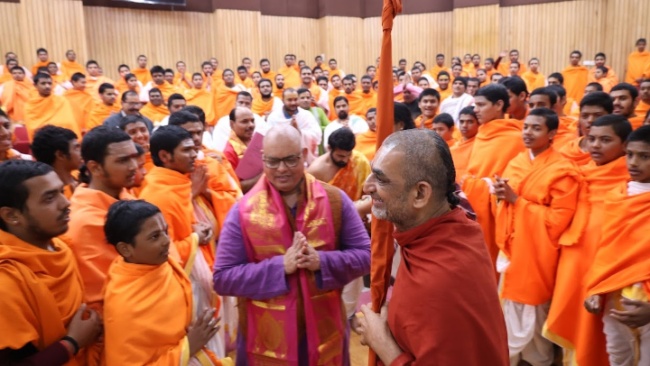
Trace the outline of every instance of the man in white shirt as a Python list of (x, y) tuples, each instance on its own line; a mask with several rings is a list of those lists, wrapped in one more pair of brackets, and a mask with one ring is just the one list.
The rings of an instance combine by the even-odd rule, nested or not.
[(457, 128), (459, 128), (458, 124), (459, 122), (459, 111), (466, 107), (473, 104), (474, 99), (470, 94), (466, 93), (468, 79), (464, 77), (456, 77), (452, 85), (452, 95), (445, 99), (441, 104), (440, 109), (440, 113), (448, 113), (453, 117)]
[(284, 105), (282, 110), (274, 111), (268, 116), (267, 121), (269, 128), (279, 124), (290, 124), (297, 128), (301, 133), (302, 137), (303, 146), (308, 149), (307, 163), (309, 164), (318, 157), (318, 147), (321, 143), (322, 133), (320, 126), (311, 112), (298, 107), (298, 93), (294, 88), (289, 88), (283, 91), (283, 101)]
[[(220, 118), (215, 125), (211, 137), (204, 133), (203, 145), (214, 150), (223, 151), (230, 137), (231, 130), (230, 123), (230, 119), (229, 114)], [(253, 99), (252, 95), (246, 91), (242, 91), (237, 94), (235, 106), (238, 107), (243, 107), (251, 110)], [(255, 132), (258, 132), (264, 135), (267, 128), (267, 124), (263, 118), (256, 114), (254, 114), (255, 128)]]
[(358, 116), (349, 114), (349, 106), (348, 99), (344, 96), (339, 96), (334, 99), (334, 107), (338, 118), (328, 124), (324, 131), (324, 145), (327, 145), (327, 142), (331, 133), (343, 127), (349, 127), (355, 135), (358, 134), (367, 132), (369, 128), (367, 122), (362, 118)]

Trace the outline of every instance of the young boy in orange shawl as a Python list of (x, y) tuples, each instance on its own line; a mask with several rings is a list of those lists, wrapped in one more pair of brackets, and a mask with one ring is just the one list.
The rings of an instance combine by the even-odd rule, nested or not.
[(457, 180), (465, 175), (473, 147), (474, 141), (479, 129), (479, 123), (473, 105), (462, 109), (459, 115), (459, 130), (461, 134), (461, 139), (456, 142), (456, 144), (449, 148), (450, 150), (456, 171)]
[(74, 357), (80, 349), (93, 342), (101, 334), (101, 321), (97, 314), (82, 304), (83, 289), (82, 280), (70, 249), (57, 237), (67, 231), (71, 204), (62, 194), (63, 184), (51, 167), (43, 163), (23, 160), (12, 160), (0, 164), (0, 299), (0, 321), (2, 328), (0, 335), (0, 362), (4, 365), (78, 365)]
[(81, 131), (76, 122), (75, 116), (68, 100), (61, 96), (53, 95), (52, 90), (52, 80), (50, 76), (46, 74), (40, 73), (34, 77), (34, 83), (38, 92), (30, 97), (25, 105), (25, 122), (30, 142), (36, 130), (48, 124), (52, 124), (72, 130), (77, 136), (81, 136)]
[(117, 92), (112, 84), (105, 83), (100, 85), (99, 90), (100, 101), (95, 101), (88, 115), (83, 128), (84, 133), (98, 126), (101, 126), (107, 118), (109, 118), (112, 114), (119, 113), (121, 110), (120, 104), (116, 103), (117, 97)]
[(377, 135), (376, 130), (376, 108), (370, 108), (367, 112), (365, 116), (366, 121), (369, 129), (365, 133), (359, 134), (355, 136), (356, 140), (355, 150), (360, 152), (365, 155), (368, 161), (372, 161), (374, 157), (376, 149)]
[(13, 122), (21, 123), (25, 120), (25, 106), (31, 95), (35, 90), (34, 85), (26, 77), (24, 69), (18, 65), (11, 68), (10, 73), (12, 79), (4, 83), (0, 88), (0, 104)]
[(67, 89), (63, 95), (69, 102), (73, 112), (77, 125), (80, 130), (83, 130), (89, 114), (95, 103), (95, 100), (91, 94), (86, 91), (86, 76), (82, 73), (75, 73), (70, 80), (72, 87), (73, 88)]
[[(80, 170), (80, 180), (83, 184), (77, 187), (71, 199), (71, 209), (70, 230), (66, 233), (66, 238), (75, 256), (84, 284), (84, 301), (101, 315), (103, 311), (103, 288), (110, 264), (118, 255), (114, 247), (107, 243), (103, 231), (106, 214), (110, 205), (116, 201), (134, 199), (126, 190), (133, 186), (137, 170), (137, 152), (131, 137), (119, 129), (112, 127), (100, 126), (88, 132), (82, 140), (81, 153), (85, 165)], [(87, 351), (86, 364), (90, 366), (100, 365), (103, 355), (103, 342), (97, 342)]]
[(106, 364), (111, 365), (140, 364), (155, 365), (179, 365), (198, 364), (208, 366), (232, 365), (231, 359), (225, 359), (223, 363), (205, 347), (220, 328), (213, 308), (195, 309), (192, 297), (192, 286), (187, 276), (175, 260), (169, 258), (170, 240), (167, 234), (167, 224), (158, 207), (144, 201), (118, 201), (109, 208), (104, 229), (107, 241), (114, 246), (120, 255), (110, 267), (105, 290), (105, 324)]
[[(553, 148), (558, 151), (567, 143), (577, 138), (577, 134), (575, 128), (575, 120), (572, 118), (564, 115), (561, 107), (557, 106), (558, 95), (554, 89), (550, 87), (542, 87), (536, 89), (531, 92), (528, 98), (528, 105), (531, 110), (538, 108), (548, 108), (554, 110), (558, 116), (559, 124), (555, 135), (553, 139)], [(554, 88), (562, 88), (557, 86)]]
[(575, 50), (570, 53), (570, 65), (561, 72), (564, 79), (563, 85), (567, 91), (567, 96), (577, 101), (581, 100), (583, 96), (585, 87), (588, 83), (589, 71), (585, 66), (580, 65), (580, 61), (582, 57), (582, 52)]
[(536, 108), (530, 112), (524, 121), (522, 138), (527, 150), (519, 154), (508, 164), (501, 177), (497, 176), (494, 185), (494, 194), (497, 199), (496, 228), (496, 242), (500, 250), (496, 268), (501, 274), (501, 296), (508, 333), (508, 340), (511, 364), (516, 364), (522, 360), (534, 365), (551, 365), (554, 359), (553, 344), (542, 336), (542, 328), (546, 320), (552, 296), (559, 253), (558, 241), (571, 222), (577, 205), (580, 185), (580, 179), (577, 165), (565, 158), (551, 146), (559, 124), (557, 114), (549, 108)]
[(52, 166), (54, 170), (64, 184), (64, 195), (70, 200), (75, 189), (79, 184), (75, 174), (82, 165), (81, 150), (81, 145), (76, 134), (73, 131), (60, 127), (49, 125), (38, 130), (31, 145), (32, 154), (36, 160)]
[(199, 73), (194, 73), (191, 78), (193, 87), (185, 89), (183, 95), (186, 99), (187, 105), (195, 105), (201, 108), (206, 115), (206, 123), (212, 127), (216, 122), (213, 104), (214, 102), (214, 95), (203, 87), (203, 76)]
[(594, 92), (585, 96), (580, 103), (580, 115), (578, 125), (580, 136), (568, 142), (560, 149), (560, 153), (569, 159), (574, 161), (580, 166), (588, 164), (591, 160), (588, 150), (588, 141), (586, 137), (593, 122), (599, 117), (613, 113), (613, 102), (611, 98), (607, 93), (601, 92)]
[(588, 297), (585, 302), (585, 307), (591, 312), (598, 314), (603, 311), (603, 331), (606, 337), (610, 364), (614, 366), (627, 365), (646, 365), (650, 359), (650, 266), (650, 244), (645, 227), (649, 217), (650, 191), (650, 126), (643, 126), (629, 135), (626, 148), (627, 167), (631, 180), (621, 183), (607, 194), (604, 204), (604, 214), (601, 240), (593, 263), (587, 279)]
[(432, 130), (442, 137), (448, 145), (450, 147), (456, 144), (456, 140), (454, 136), (456, 133), (454, 118), (450, 114), (446, 113), (441, 113), (433, 118), (432, 125)]
[[(223, 208), (222, 196), (215, 195), (208, 187), (207, 167), (203, 165), (195, 166), (197, 154), (192, 135), (183, 128), (175, 125), (161, 126), (151, 138), (150, 149), (155, 166), (145, 177), (145, 185), (139, 197), (154, 204), (160, 208), (169, 226), (169, 236), (173, 243), (176, 253), (175, 258), (191, 279), (195, 304), (199, 307), (218, 307), (220, 301), (211, 287), (211, 273), (219, 231), (227, 213)], [(225, 355), (224, 335), (221, 333), (213, 338), (208, 345), (209, 349), (220, 357)]]
[(498, 84), (490, 84), (478, 90), (475, 96), (475, 110), (479, 123), (479, 128), (470, 157), (465, 177), (458, 178), (463, 190), (476, 213), (478, 223), (482, 226), (485, 241), (493, 262), (496, 262), (498, 251), (495, 241), (495, 223), (493, 213), (493, 203), (490, 192), (493, 188), (492, 178), (496, 175), (500, 175), (512, 159), (525, 149), (521, 136), (521, 121), (503, 118), (508, 107), (510, 98), (506, 88)]
[(630, 124), (621, 116), (608, 115), (597, 118), (591, 125), (586, 138), (591, 159), (589, 163), (580, 167), (584, 183), (574, 218), (571, 226), (560, 240), (560, 254), (553, 297), (543, 335), (563, 348), (565, 361), (577, 365), (608, 366), (603, 328), (601, 318), (587, 312), (582, 305), (587, 291), (585, 278), (592, 265), (601, 236), (601, 229), (604, 223), (603, 201), (606, 194), (628, 178), (624, 155), (625, 141), (632, 130)]
[(430, 88), (422, 90), (418, 98), (418, 104), (421, 114), (414, 119), (417, 128), (433, 129), (433, 119), (438, 113), (441, 99), (440, 94), (437, 90)]

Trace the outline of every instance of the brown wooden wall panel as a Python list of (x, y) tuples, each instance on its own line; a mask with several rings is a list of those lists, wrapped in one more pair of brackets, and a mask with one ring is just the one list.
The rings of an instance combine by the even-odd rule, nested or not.
[[(261, 54), (270, 60), (272, 69), (277, 70), (284, 65), (284, 55), (288, 53), (296, 54), (299, 59), (304, 59), (311, 67), (315, 55), (324, 53), (320, 46), (320, 31), (319, 20), (315, 19), (278, 17), (261, 15)], [(254, 60), (254, 64), (259, 68), (258, 60)]]
[[(320, 41), (322, 53), (324, 53), (326, 59), (334, 58), (338, 61), (338, 65), (345, 73), (352, 73), (358, 75), (363, 67), (368, 61), (364, 60), (365, 48), (365, 41), (363, 35), (364, 20), (360, 18), (334, 17), (326, 17), (319, 20), (320, 26)], [(308, 55), (312, 60), (315, 55)]]
[(243, 57), (250, 57), (255, 64), (263, 56), (261, 48), (261, 16), (259, 12), (235, 10), (218, 10), (211, 16), (213, 20), (214, 28), (206, 28), (204, 32), (211, 32), (213, 35), (212, 45), (216, 48), (214, 56), (218, 58), (220, 62), (220, 68), (230, 67), (236, 72), (236, 67), (240, 65)]
[(29, 51), (23, 49), (23, 44), (20, 23), (20, 15), (21, 5), (16, 3), (8, 3), (2, 2), (0, 5), (0, 34), (2, 34), (2, 48), (0, 51), (3, 57), (1, 61), (4, 65), (4, 54), (10, 51), (16, 53), (21, 64), (31, 66), (32, 61), (32, 57), (27, 57), (27, 52)]
[[(458, 56), (462, 58), (464, 54), (470, 53), (471, 54), (477, 53), (481, 55), (483, 59), (489, 56), (494, 56), (499, 53), (498, 38), (498, 34), (500, 25), (498, 5), (489, 5), (485, 6), (466, 8), (458, 8), (453, 10), (453, 43), (452, 51), (454, 56)], [(451, 57), (447, 57), (447, 61), (450, 62)]]

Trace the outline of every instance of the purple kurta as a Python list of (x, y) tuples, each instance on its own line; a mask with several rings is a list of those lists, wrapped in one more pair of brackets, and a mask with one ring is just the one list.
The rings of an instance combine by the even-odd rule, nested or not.
[[(214, 269), (214, 289), (220, 296), (234, 296), (260, 300), (268, 299), (290, 293), (284, 270), (283, 256), (279, 255), (256, 263), (248, 262), (239, 215), (239, 204), (235, 204), (229, 212), (220, 234)], [(319, 251), (321, 268), (315, 275), (317, 286), (325, 290), (341, 289), (352, 280), (369, 273), (370, 267), (370, 239), (352, 201), (341, 190), (342, 206), (340, 241), (340, 250), (332, 251)], [(247, 365), (246, 356), (246, 338), (238, 336), (237, 343), (237, 365)], [(306, 343), (302, 339), (301, 348), (301, 354), (306, 354)], [(346, 365), (349, 364), (349, 353), (346, 348), (345, 352)]]

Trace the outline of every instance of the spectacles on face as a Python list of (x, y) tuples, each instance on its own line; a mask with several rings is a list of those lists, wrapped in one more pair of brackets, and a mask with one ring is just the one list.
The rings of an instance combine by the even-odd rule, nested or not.
[(289, 168), (294, 168), (298, 166), (301, 161), (302, 155), (303, 154), (299, 153), (282, 158), (270, 158), (264, 157), (263, 160), (266, 167), (270, 169), (276, 169), (280, 167), (281, 163), (284, 163)]

